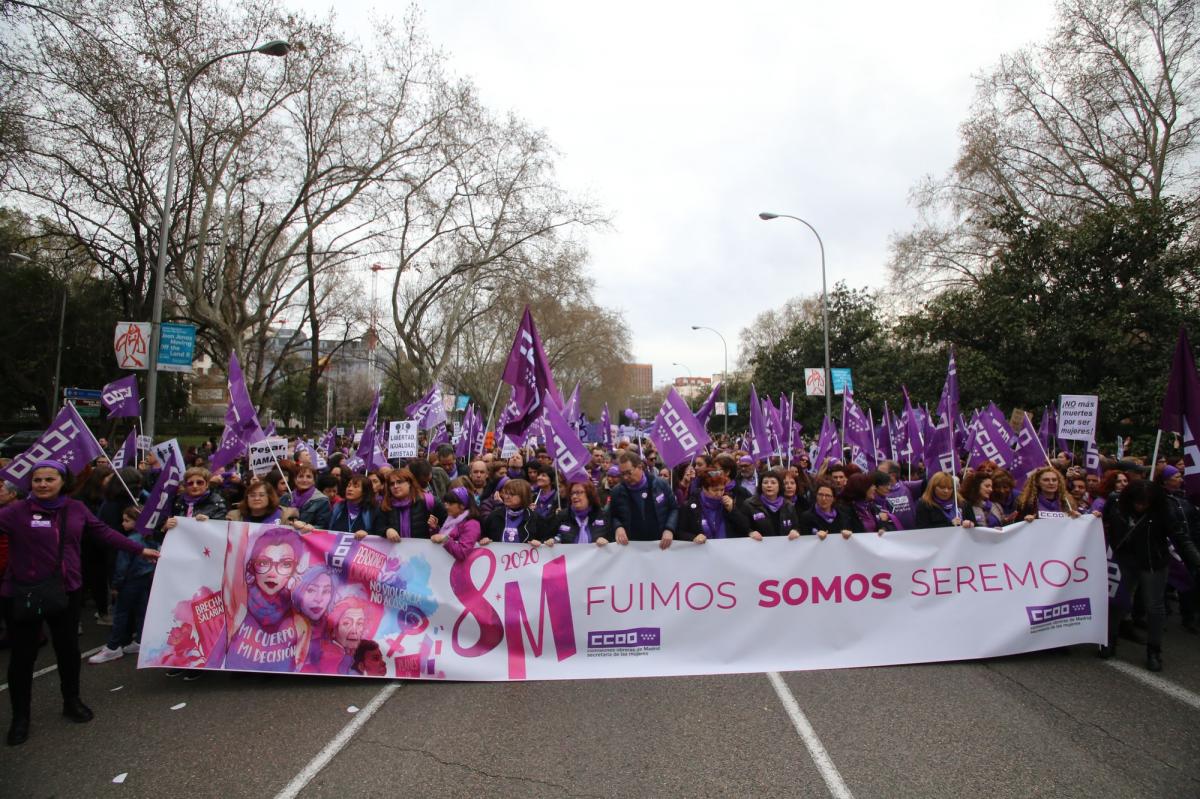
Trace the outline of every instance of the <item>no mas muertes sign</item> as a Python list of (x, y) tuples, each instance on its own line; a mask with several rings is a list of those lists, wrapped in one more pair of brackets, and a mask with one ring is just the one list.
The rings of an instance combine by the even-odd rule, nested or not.
[(1098, 397), (1091, 395), (1060, 395), (1057, 436), (1063, 439), (1090, 442), (1095, 442), (1098, 414)]

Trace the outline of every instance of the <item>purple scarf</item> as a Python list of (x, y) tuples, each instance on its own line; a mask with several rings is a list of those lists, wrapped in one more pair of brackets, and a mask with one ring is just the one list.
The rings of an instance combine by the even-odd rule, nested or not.
[(1037, 503), (1037, 507), (1038, 511), (1056, 512), (1061, 513), (1062, 511), (1061, 504), (1058, 498), (1046, 499), (1039, 491)]
[(649, 485), (649, 480), (644, 470), (641, 480), (636, 484), (628, 487), (632, 491), (640, 491), (645, 489)]
[(412, 497), (402, 501), (392, 500), (392, 509), (398, 512), (396, 514), (399, 528), (398, 532), (402, 538), (411, 538), (411, 508), (413, 503)]
[(575, 518), (579, 528), (579, 533), (575, 543), (585, 544), (591, 543), (591, 539), (589, 527), (589, 509), (582, 512), (573, 512)]
[(290, 591), (285, 588), (273, 596), (266, 595), (258, 588), (257, 584), (251, 583), (248, 588), (247, 597), (247, 611), (258, 623), (263, 629), (270, 630), (278, 626), (290, 611), (291, 607)]
[(302, 508), (313, 497), (316, 492), (315, 484), (306, 490), (301, 492), (293, 492), (292, 499), (292, 506), (297, 509)]
[(524, 474), (523, 469), (519, 469), (511, 467), (509, 467), (507, 471), (507, 475), (509, 479), (523, 479), (525, 475)]
[(344, 503), (346, 507), (348, 518), (351, 523), (355, 522), (362, 511), (360, 503), (348, 500), (347, 499)]
[(186, 506), (185, 513), (186, 517), (192, 517), (195, 513), (195, 505), (210, 497), (211, 491), (207, 491), (202, 495), (194, 497), (185, 493), (182, 497), (182, 499)]
[(245, 521), (253, 523), (264, 524), (273, 524), (279, 522), (281, 515), (281, 510), (277, 507), (274, 511), (262, 517), (258, 517), (248, 513)]
[(946, 500), (940, 500), (935, 497), (933, 499), (933, 504), (940, 509), (947, 519), (951, 521), (956, 518), (955, 506), (954, 499)]
[(557, 493), (553, 487), (539, 491), (536, 501), (535, 511), (539, 516), (544, 518), (549, 516), (554, 512), (554, 508), (556, 504)]
[(773, 513), (778, 513), (780, 510), (785, 500), (782, 495), (777, 495), (774, 500), (769, 499), (764, 495), (760, 495), (760, 499), (763, 505)]
[(818, 505), (814, 505), (812, 509), (816, 515), (827, 523), (832, 523), (837, 517), (837, 512), (835, 507), (831, 507), (829, 511), (823, 511)]
[(713, 498), (703, 494), (700, 498), (700, 503), (702, 522), (702, 530), (707, 538), (726, 539), (726, 529), (723, 502), (721, 498)]
[(55, 511), (61, 509), (66, 503), (67, 498), (60, 493), (51, 499), (45, 500), (31, 496), (32, 502), (41, 509), (47, 511)]
[(878, 520), (870, 502), (866, 500), (853, 502), (853, 506), (866, 532), (875, 532), (878, 527)]
[(505, 508), (505, 530), (512, 529), (516, 530), (514, 541), (505, 541), (512, 543), (520, 542), (520, 527), (525, 518), (527, 512), (523, 509), (513, 511)]

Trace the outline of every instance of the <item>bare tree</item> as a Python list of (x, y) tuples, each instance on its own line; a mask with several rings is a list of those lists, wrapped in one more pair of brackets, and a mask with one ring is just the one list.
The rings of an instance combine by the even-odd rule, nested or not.
[(992, 71), (978, 77), (975, 104), (961, 130), (963, 143), (956, 166), (942, 179), (926, 179), (912, 194), (922, 219), (912, 231), (893, 239), (892, 271), (898, 293), (974, 282), (992, 251), (995, 236), (987, 220), (1003, 207), (1035, 220), (1071, 221), (1088, 212), (1141, 199), (1155, 201), (1174, 196), (1194, 203), (1200, 176), (1195, 159), (1198, 129), (1197, 102), (1200, 97), (1200, 38), (1194, 0), (1062, 0), (1056, 29), (1047, 43), (1004, 56)]

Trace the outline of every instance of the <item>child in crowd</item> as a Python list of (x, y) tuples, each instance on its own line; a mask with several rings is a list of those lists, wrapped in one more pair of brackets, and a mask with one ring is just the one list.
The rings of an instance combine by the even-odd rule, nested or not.
[[(105, 647), (87, 660), (92, 664), (99, 664), (121, 658), (125, 654), (137, 654), (140, 649), (140, 642), (155, 566), (154, 562), (132, 556), (122, 551), (117, 554), (112, 581), (112, 585), (117, 594), (111, 634)], [(140, 510), (133, 505), (123, 510), (122, 529), (130, 539), (146, 547), (157, 549), (159, 545), (157, 541), (145, 539), (135, 528)]]

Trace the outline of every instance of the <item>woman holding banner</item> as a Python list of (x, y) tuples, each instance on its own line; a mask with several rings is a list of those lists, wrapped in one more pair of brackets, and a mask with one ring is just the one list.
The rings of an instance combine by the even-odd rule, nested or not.
[[(690, 540), (701, 544), (710, 539), (721, 539), (747, 536), (750, 532), (746, 517), (735, 510), (734, 498), (726, 491), (729, 481), (727, 473), (720, 469), (711, 469), (703, 475), (701, 482), (701, 493), (697, 499), (689, 501), (679, 507), (677, 536), (682, 540)], [(756, 536), (757, 541), (762, 539), (761, 534)]]
[(395, 543), (408, 538), (429, 539), (446, 517), (446, 509), (429, 493), (421, 489), (416, 478), (408, 468), (402, 468), (388, 473), (385, 494), (381, 501), (381, 525), (388, 540)]
[(463, 482), (466, 478), (455, 478), (459, 485), (452, 485), (442, 499), (442, 504), (446, 510), (447, 516), (439, 531), (429, 538), (433, 543), (439, 544), (458, 561), (464, 560), (476, 546), (482, 534), (478, 508), (469, 488)]
[[(1162, 671), (1162, 638), (1166, 612), (1165, 597), (1168, 569), (1171, 562), (1169, 544), (1173, 544), (1194, 576), (1200, 568), (1200, 552), (1188, 536), (1182, 535), (1172, 516), (1162, 487), (1146, 480), (1134, 480), (1121, 492), (1104, 518), (1104, 526), (1106, 541), (1120, 570), (1122, 583), (1131, 597), (1139, 587), (1147, 607), (1148, 636), (1146, 666), (1152, 672)], [(1118, 629), (1123, 615), (1118, 612), (1110, 612), (1108, 645), (1100, 649), (1100, 657), (1111, 657), (1115, 652)]]
[(246, 492), (241, 502), (226, 515), (229, 521), (243, 521), (258, 524), (278, 524), (291, 525), (298, 516), (297, 510), (289, 507), (281, 507), (275, 489), (270, 482), (256, 479), (252, 479), (246, 488)]
[(988, 528), (1000, 528), (1004, 521), (1003, 509), (992, 502), (993, 480), (989, 472), (977, 471), (969, 474), (962, 483), (963, 515), (976, 526)]
[(531, 488), (528, 482), (519, 478), (508, 480), (499, 491), (503, 505), (494, 509), (484, 522), (479, 545), (485, 546), (494, 541), (502, 543), (526, 543), (539, 547), (544, 536), (542, 520), (529, 509), (531, 502)]
[(164, 523), (164, 532), (173, 529), (177, 523), (177, 517), (193, 518), (201, 522), (212, 520), (225, 520), (227, 513), (227, 507), (221, 495), (210, 488), (211, 474), (207, 469), (200, 467), (191, 467), (184, 472), (182, 483), (183, 491), (175, 502), (174, 515)]
[(333, 508), (328, 531), (351, 533), (360, 539), (369, 534), (384, 535), (383, 514), (377, 509), (370, 482), (364, 475), (351, 475), (346, 481), (342, 495), (344, 499)]
[(881, 536), (885, 532), (901, 529), (897, 518), (878, 503), (874, 478), (871, 474), (860, 472), (849, 477), (839, 499), (840, 504), (846, 509), (851, 524), (850, 529), (856, 533), (874, 532)]
[(804, 535), (815, 534), (823, 541), (830, 532), (840, 533), (846, 540), (852, 536), (852, 523), (845, 510), (835, 503), (835, 488), (831, 482), (823, 478), (817, 481), (814, 495), (815, 503), (813, 507), (801, 514), (798, 520), (799, 532)]
[(7, 675), (13, 716), (7, 738), (8, 746), (24, 744), (29, 734), (33, 672), (38, 649), (38, 638), (44, 626), (48, 626), (58, 665), (64, 716), (80, 724), (92, 720), (94, 714), (79, 698), (80, 654), (77, 635), (82, 598), (81, 545), (84, 536), (101, 544), (153, 560), (158, 558), (158, 550), (148, 549), (101, 523), (82, 503), (63, 494), (69, 480), (69, 470), (59, 461), (47, 460), (37, 462), (31, 472), (32, 493), (27, 499), (10, 503), (0, 510), (0, 533), (9, 543), (9, 563), (0, 586), (0, 594), (12, 598), (11, 656)]
[[(930, 477), (924, 493), (917, 504), (914, 523), (917, 529), (953, 526), (964, 526), (961, 509), (955, 500), (954, 478), (948, 472), (936, 472)], [(964, 525), (970, 528), (974, 524), (968, 519)]]
[(1027, 522), (1039, 518), (1075, 518), (1079, 516), (1073, 500), (1066, 491), (1064, 479), (1056, 467), (1048, 465), (1037, 468), (1028, 478), (1017, 501), (1018, 513)]
[(319, 491), (316, 484), (316, 473), (314, 467), (308, 464), (302, 463), (295, 468), (292, 479), (294, 489), (281, 500), (281, 504), (298, 510), (298, 522), (311, 528), (326, 529), (329, 524), (332, 511), (329, 498)]
[(798, 513), (793, 503), (782, 495), (781, 490), (786, 477), (783, 469), (775, 469), (764, 474), (759, 480), (759, 494), (747, 500), (735, 511), (740, 515), (743, 526), (749, 530), (749, 537), (760, 540), (765, 536), (776, 536), (785, 535), (793, 539), (799, 536), (798, 523)]
[(609, 522), (602, 508), (597, 490), (592, 481), (572, 481), (568, 486), (569, 505), (558, 514), (552, 526), (553, 534), (547, 535), (546, 544), (552, 547), (556, 542), (567, 544), (593, 544), (603, 546), (609, 543)]

